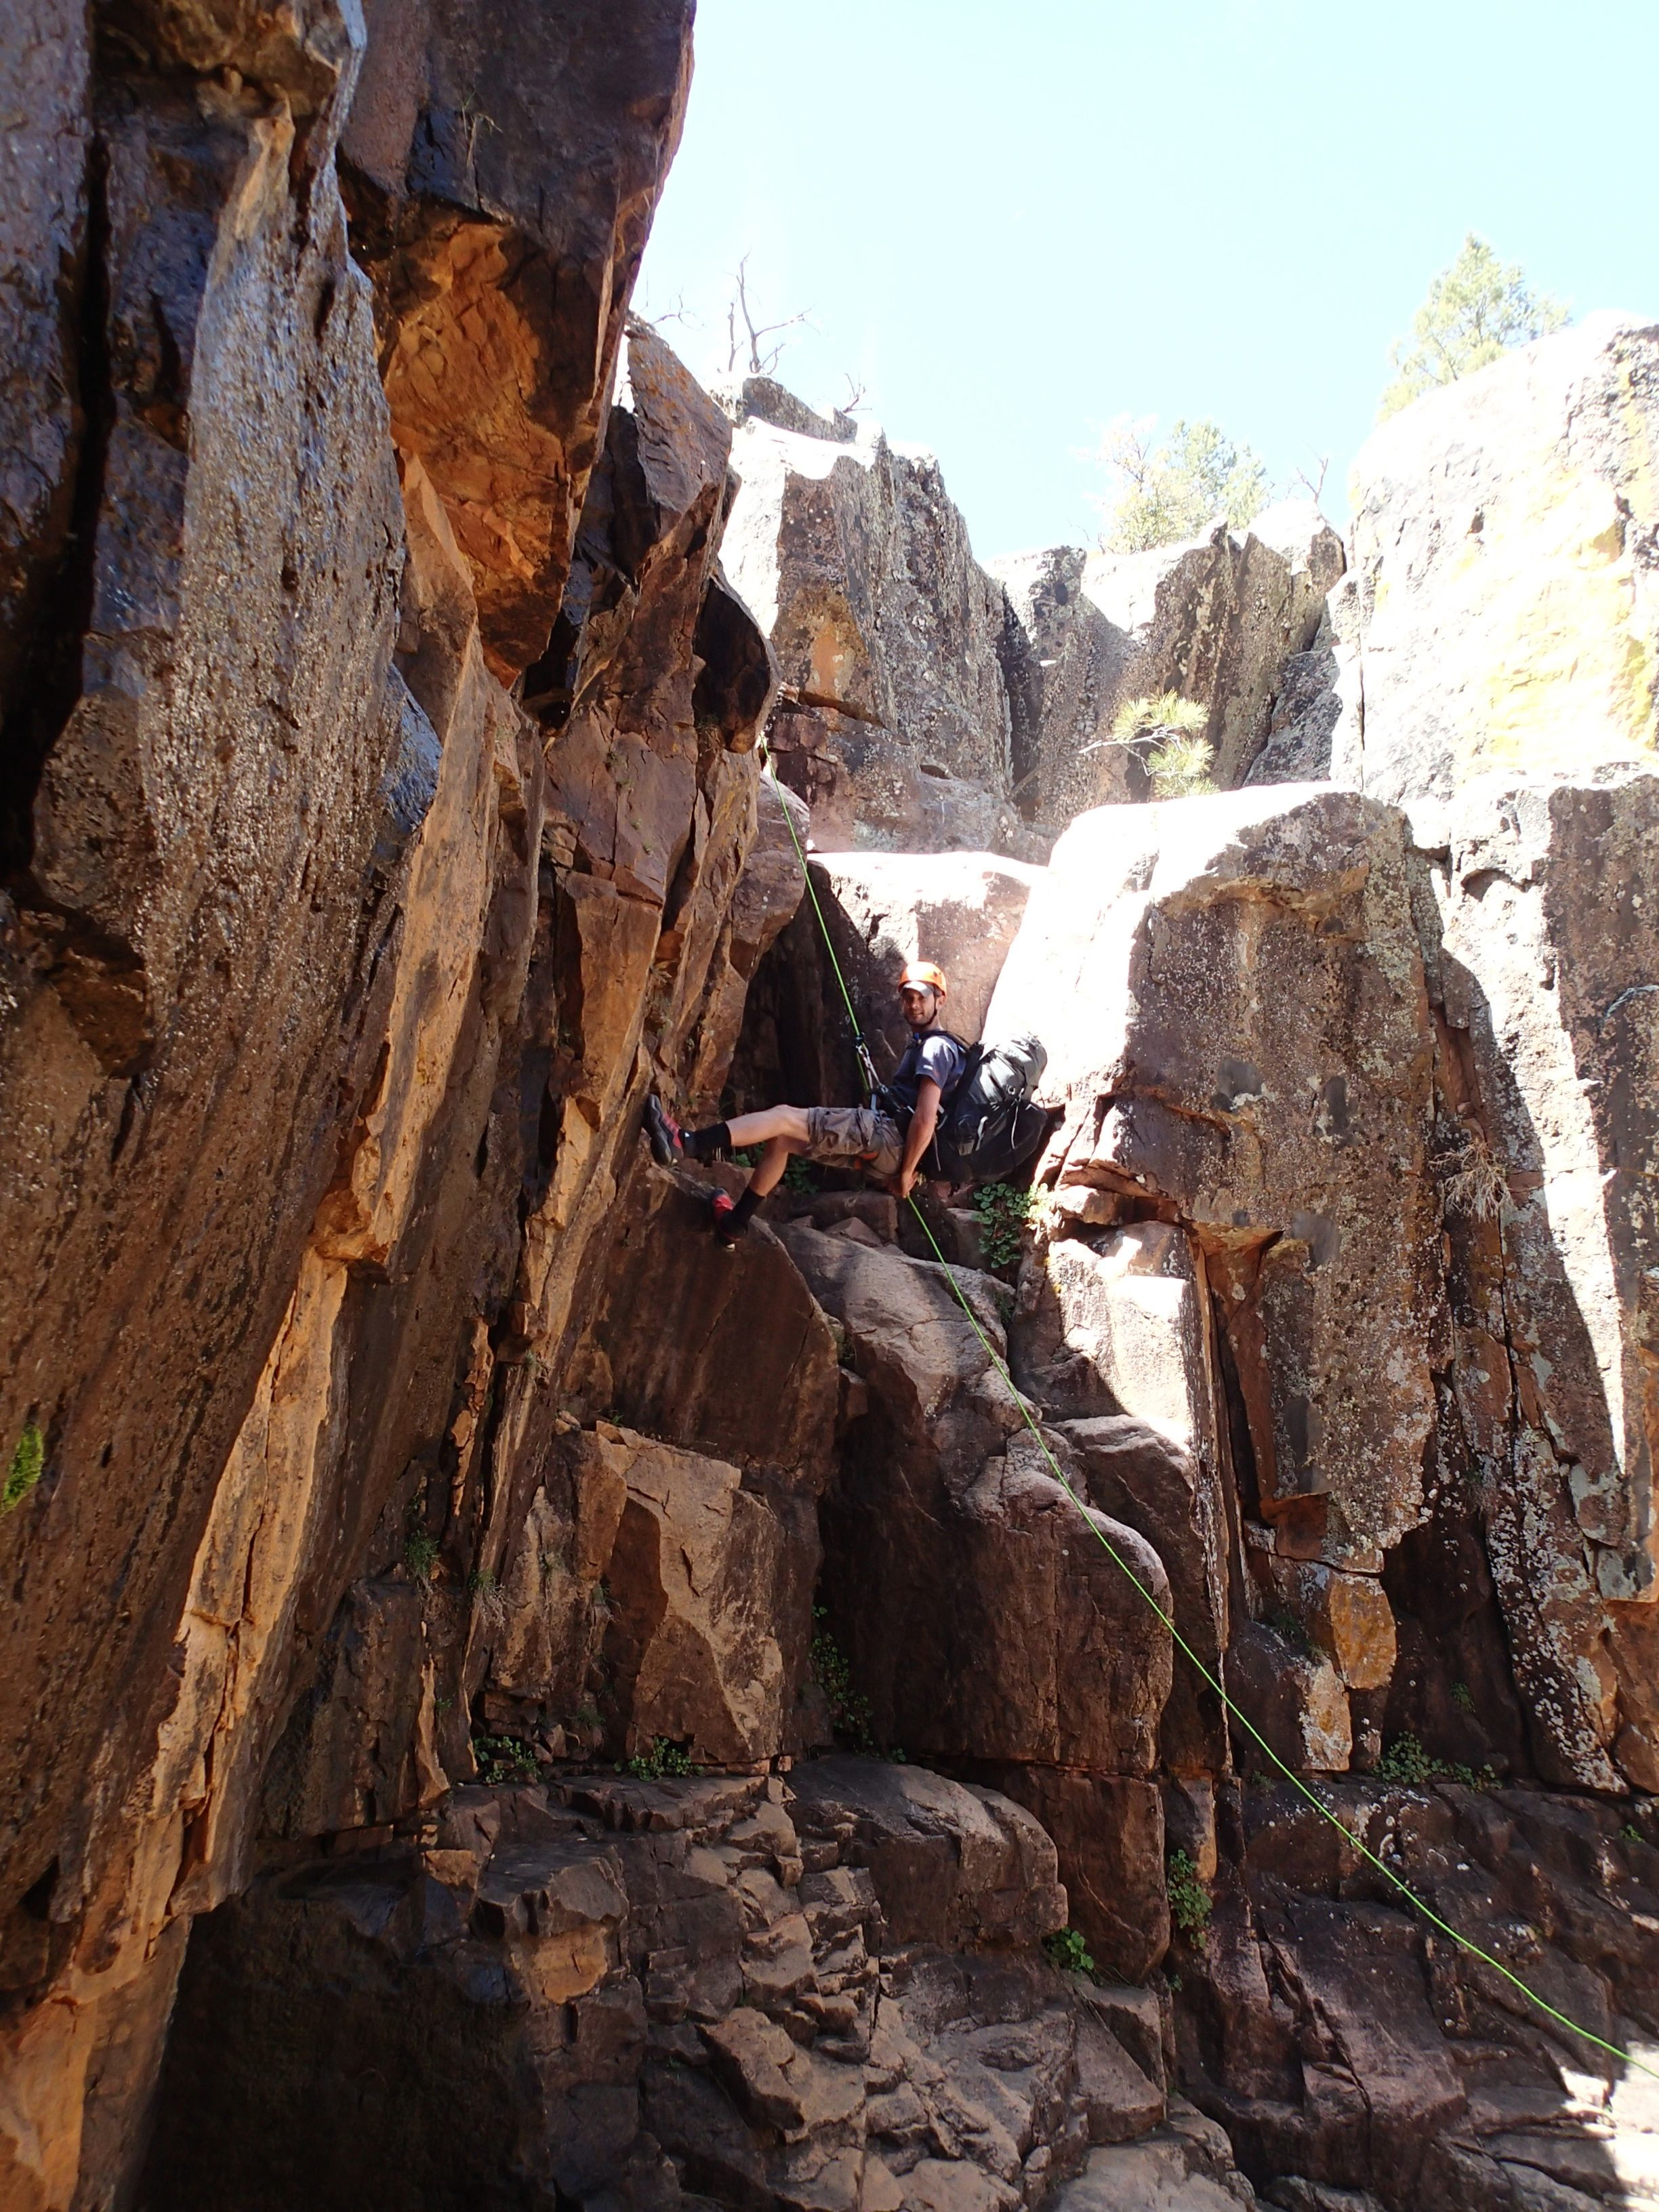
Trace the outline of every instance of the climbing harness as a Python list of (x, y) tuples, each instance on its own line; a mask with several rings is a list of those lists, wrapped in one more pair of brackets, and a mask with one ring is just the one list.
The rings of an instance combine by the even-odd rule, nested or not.
[[(1446, 1921), (1373, 1850), (1280, 1756), (1228, 1693), (1098, 1523), (1097, 1518), (1076, 1492), (1045, 1437), (1024, 1392), (1019, 1389), (958, 1282), (914, 1194), (908, 1201), (957, 1299), (992, 1364), (1015, 1401), (1058, 1485), (1117, 1568), (1123, 1573), (1200, 1678), (1217, 1697), (1227, 1716), (1241, 1728), (1316, 1813), (1435, 1929), (1494, 1972), (1551, 2020), (1588, 2044), (1657, 2080), (1659, 2069), (1586, 2028), (1553, 2005), (1503, 1962)], [(861, 1073), (869, 1066), (869, 1058), (810, 872), (805, 855), (780, 787), (779, 797), (829, 956), (852, 1021)], [(769, 756), (765, 767), (777, 786), (775, 769)], [(868, 1087), (874, 1073), (871, 1067), (865, 1079)]]

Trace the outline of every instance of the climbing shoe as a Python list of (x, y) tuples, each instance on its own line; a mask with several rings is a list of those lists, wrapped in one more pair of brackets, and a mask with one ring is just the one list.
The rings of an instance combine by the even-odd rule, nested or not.
[(668, 1168), (685, 1156), (681, 1130), (653, 1094), (646, 1102), (644, 1125), (653, 1158), (659, 1166)]
[(751, 1208), (746, 1210), (723, 1190), (715, 1190), (710, 1200), (711, 1224), (716, 1238), (721, 1245), (729, 1249), (741, 1242), (746, 1235)]

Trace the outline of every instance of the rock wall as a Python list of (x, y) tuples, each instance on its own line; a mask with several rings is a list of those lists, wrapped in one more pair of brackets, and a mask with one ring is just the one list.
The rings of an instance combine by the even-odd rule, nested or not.
[(860, 845), (914, 852), (958, 848), (1013, 850), (1022, 826), (1010, 805), (1009, 708), (998, 654), (1004, 617), (1001, 589), (973, 560), (965, 528), (932, 456), (890, 446), (882, 433), (841, 416), (821, 418), (768, 378), (750, 378), (723, 398), (735, 423), (734, 464), (743, 482), (727, 538), (733, 578), (776, 652), (784, 688), (768, 733), (782, 775), (811, 805), (815, 842), (824, 852)]
[(767, 733), (783, 777), (811, 806), (814, 846), (827, 854), (857, 847), (913, 854), (965, 848), (1039, 860), (1075, 813), (1102, 803), (1145, 799), (1149, 787), (1139, 757), (1112, 738), (1114, 715), (1126, 701), (1172, 690), (1206, 707), (1219, 786), (1329, 773), (1332, 717), (1322, 704), (1335, 666), (1322, 627), (1327, 598), (1344, 571), (1342, 543), (1309, 503), (1285, 502), (1237, 537), (1220, 526), (1197, 543), (1127, 557), (1060, 546), (979, 567), (933, 457), (900, 448), (844, 415), (820, 417), (770, 379), (751, 377), (721, 397), (737, 425), (733, 459), (743, 481), (727, 543), (734, 578), (777, 653), (784, 686)]
[(1646, 765), (1656, 746), (1655, 452), (1659, 388), (1659, 330), (1605, 314), (1508, 355), (1480, 374), (1442, 388), (1376, 430), (1354, 464), (1353, 579), (1363, 712), (1338, 751), (1338, 775), (1411, 810), (1431, 847), (1443, 842), (1429, 808), (1482, 774), (1585, 779), (1595, 764)]
[[(3, 1201), (14, 1251), (5, 1373), (8, 1726), (0, 1877), (4, 1908), (4, 2195), (18, 2205), (127, 2202), (189, 1920), (245, 1887), (268, 1841), (374, 1829), (466, 1780), (509, 1569), (556, 1437), (553, 1394), (579, 1281), (601, 1262), (653, 1059), (665, 1079), (718, 1091), (752, 965), (799, 892), (744, 866), (757, 820), (754, 737), (772, 688), (765, 644), (716, 574), (730, 428), (660, 345), (636, 331), (618, 385), (626, 298), (685, 99), (690, 9), (643, 5), (549, 40), (483, 39), (465, 13), (374, 10), (366, 55), (358, 19), (320, 8), (273, 29), (160, 13), (88, 62), (66, 26), (22, 25), (23, 58), (43, 70), (21, 264), (57, 271), (58, 354), (8, 394), (46, 410), (19, 438), (38, 473), (9, 507), (27, 533), (9, 553)], [(349, 221), (335, 158), (347, 113)]]
[[(1402, 420), (1366, 493), (1352, 575), (1311, 517), (1116, 567), (1043, 556), (1005, 586), (976, 568), (934, 467), (756, 380), (716, 402), (626, 307), (690, 82), (690, 0), (512, 9), (131, 10), (97, 33), (40, 0), (3, 27), (27, 122), (8, 139), (0, 642), (6, 777), (0, 888), (0, 1207), (11, 1246), (0, 1392), (7, 1702), (0, 1769), (0, 2197), (30, 2212), (352, 2202), (889, 2212), (1252, 2201), (1251, 2175), (1287, 2206), (1578, 2207), (1648, 2170), (1627, 2082), (1404, 1913), (1383, 1875), (1261, 1771), (1255, 1730), (1445, 1913), (1611, 2042), (1651, 2039), (1659, 1854), (1652, 1492), (1651, 731), (1643, 720), (1649, 332), (1577, 332)], [(1019, 1262), (958, 1206), (928, 1201), (955, 1277), (887, 1194), (785, 1192), (737, 1252), (706, 1235), (709, 1177), (653, 1167), (638, 1132), (647, 1090), (699, 1116), (773, 1091), (850, 1096), (846, 1037), (790, 827), (821, 832), (812, 882), (878, 1043), (898, 957), (942, 957), (959, 1028), (1041, 1030), (1056, 1123)], [(1207, 703), (1226, 793), (1081, 815), (1038, 867), (1120, 695), (1168, 687)], [(1559, 605), (1575, 653), (1542, 654), (1550, 709), (1599, 718), (1587, 776), (1516, 721), (1512, 622)], [(1422, 673), (1456, 617), (1456, 714)], [(1449, 554), (1447, 514), (1480, 487), (1479, 551)], [(764, 728), (796, 793), (762, 781)], [(1255, 787), (1331, 764), (1335, 785)]]
[[(1216, 696), (1261, 744), (1233, 793), (1079, 815), (1036, 874), (1011, 945), (966, 908), (952, 916), (969, 960), (1002, 965), (983, 1027), (1042, 1034), (1055, 1122), (1018, 1280), (966, 1272), (980, 1232), (950, 1212), (936, 1218), (990, 1343), (1006, 1356), (1066, 1480), (1235, 1705), (1236, 1720), (1152, 1618), (1092, 1543), (939, 1272), (878, 1202), (826, 1193), (799, 1208), (784, 1240), (842, 1335), (856, 1380), (821, 1516), (827, 1610), (849, 1665), (852, 1724), (1025, 1803), (1054, 1836), (1072, 1919), (1109, 1970), (1138, 1978), (1172, 1966), (1182, 2078), (1275, 2203), (1476, 2207), (1643, 2201), (1653, 2143), (1632, 2072), (1540, 2016), (1499, 1974), (1413, 1919), (1387, 1869), (1593, 2033), (1651, 2054), (1653, 1705), (1649, 1056), (1651, 738), (1601, 680), (1612, 659), (1640, 672), (1646, 334), (1621, 327), (1541, 347), (1403, 417), (1355, 529), (1360, 562), (1301, 629), (1271, 697), (1230, 672)], [(799, 918), (759, 974), (738, 1072), (761, 1047), (795, 1085), (848, 1081), (833, 978)], [(830, 930), (862, 1004), (876, 1005), (877, 951), (920, 947), (930, 860), (814, 862)], [(1534, 747), (1517, 723), (1516, 605), (1554, 609), (1571, 565), (1584, 648), (1542, 655)], [(1447, 502), (1464, 481), (1490, 486), (1506, 550), (1448, 550)], [(1030, 563), (1045, 658), (1064, 674), (1075, 578)], [(1516, 532), (1558, 507), (1566, 522), (1624, 500), (1620, 528), (1524, 553)], [(1265, 1742), (1380, 1856), (1370, 1863), (1273, 1778)], [(1587, 734), (1578, 773), (1559, 749), (1560, 714)], [(1449, 683), (1432, 676), (1443, 623), (1458, 628)], [(1146, 2190), (1185, 2185), (1146, 2149)], [(1110, 2203), (1085, 2172), (1060, 2201)], [(1261, 788), (1311, 768), (1322, 787)]]
[[(1140, 757), (1114, 739), (1113, 722), (1122, 704), (1172, 691), (1206, 708), (1216, 784), (1227, 789), (1248, 780), (1291, 781), (1269, 736), (1291, 712), (1294, 690), (1309, 681), (1303, 662), (1318, 639), (1326, 599), (1345, 569), (1342, 543), (1310, 503), (1288, 501), (1270, 509), (1238, 535), (1219, 525), (1200, 541), (1127, 556), (1060, 545), (994, 562), (1008, 603), (1001, 651), (1011, 705), (1014, 789), (1024, 814), (1054, 834), (1086, 808), (1147, 799), (1149, 787)], [(1328, 744), (1322, 762), (1316, 744), (1304, 744), (1292, 772), (1298, 777), (1328, 773)]]

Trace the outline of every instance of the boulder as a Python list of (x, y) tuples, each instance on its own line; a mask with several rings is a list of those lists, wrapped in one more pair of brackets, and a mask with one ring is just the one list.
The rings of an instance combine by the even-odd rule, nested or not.
[(1028, 817), (1055, 831), (1085, 808), (1147, 797), (1147, 779), (1137, 758), (1112, 738), (1112, 720), (1123, 702), (1172, 690), (1207, 708), (1216, 781), (1224, 788), (1243, 781), (1267, 738), (1275, 702), (1294, 661), (1314, 646), (1326, 597), (1344, 570), (1341, 541), (1308, 502), (1288, 502), (1268, 510), (1241, 534), (1218, 526), (1198, 541), (1127, 556), (1059, 546), (993, 564), (1007, 592), (1008, 616), (1001, 647), (1012, 712), (1012, 753), (1016, 797)]
[(842, 1863), (868, 1869), (888, 1941), (896, 1945), (927, 1943), (952, 1948), (969, 1943), (1030, 1944), (1062, 1925), (1066, 1901), (1058, 1887), (1053, 1842), (1034, 1819), (994, 1790), (971, 1788), (919, 1767), (836, 1757), (805, 1763), (792, 1778), (795, 1820), (803, 1836), (833, 1838)]
[[(1042, 1096), (1065, 1110), (1044, 1174), (1150, 1207), (1177, 1211), (1201, 1250), (1243, 1419), (1224, 1424), (1250, 1462), (1237, 1471), (1249, 1516), (1273, 1523), (1283, 1547), (1370, 1567), (1417, 1519), (1422, 1458), (1435, 1407), (1428, 1373), (1439, 1297), (1426, 1162), (1432, 1043), (1401, 817), (1352, 793), (1288, 789), (1083, 815), (1058, 845), (1005, 966), (987, 1025), (1029, 1022), (1053, 1044)], [(1063, 1240), (1048, 1255), (1052, 1268), (1079, 1266)]]
[(1161, 1963), (1168, 1948), (1171, 1929), (1165, 1879), (1165, 1824), (1158, 1784), (1139, 1777), (1030, 1763), (1010, 1764), (990, 1761), (977, 1769), (986, 1780), (1027, 1808), (1053, 1838), (1065, 1885), (1069, 1922), (1083, 1935), (1098, 1973), (1139, 1984)]
[[(1074, 1457), (1084, 1493), (1096, 1508), (1137, 1531), (1152, 1547), (1168, 1572), (1175, 1625), (1205, 1667), (1219, 1679), (1229, 1632), (1229, 1546), (1226, 1506), (1217, 1462), (1128, 1413), (1115, 1413), (1065, 1422), (1058, 1429)], [(1161, 1762), (1176, 1774), (1200, 1774), (1218, 1770), (1226, 1763), (1226, 1735), (1220, 1700), (1178, 1651), (1160, 1729)]]
[[(1354, 464), (1353, 559), (1364, 704), (1364, 754), (1346, 771), (1370, 793), (1422, 810), (1486, 773), (1584, 779), (1596, 763), (1644, 763), (1659, 738), (1653, 674), (1659, 633), (1646, 563), (1656, 511), (1650, 459), (1659, 424), (1659, 327), (1594, 314), (1573, 328), (1506, 353), (1487, 368), (1429, 392), (1374, 431)], [(1443, 842), (1423, 812), (1421, 842)]]
[(978, 1040), (1001, 967), (1019, 927), (1038, 868), (985, 852), (904, 854), (861, 852), (815, 855), (811, 864), (823, 914), (866, 1038), (885, 1048), (884, 1073), (896, 1064), (909, 1037), (896, 1004), (896, 977), (907, 960), (932, 960), (944, 969), (950, 987), (943, 1013), (946, 1025), (966, 1042)]

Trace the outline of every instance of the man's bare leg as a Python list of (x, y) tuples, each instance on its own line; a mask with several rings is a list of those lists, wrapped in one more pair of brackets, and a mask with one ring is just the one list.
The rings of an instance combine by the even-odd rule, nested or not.
[(763, 1155), (750, 1175), (749, 1188), (757, 1201), (769, 1194), (782, 1176), (790, 1156), (806, 1151), (811, 1140), (805, 1109), (798, 1107), (781, 1105), (733, 1118), (728, 1124), (732, 1150), (743, 1149), (759, 1144), (764, 1146)]

